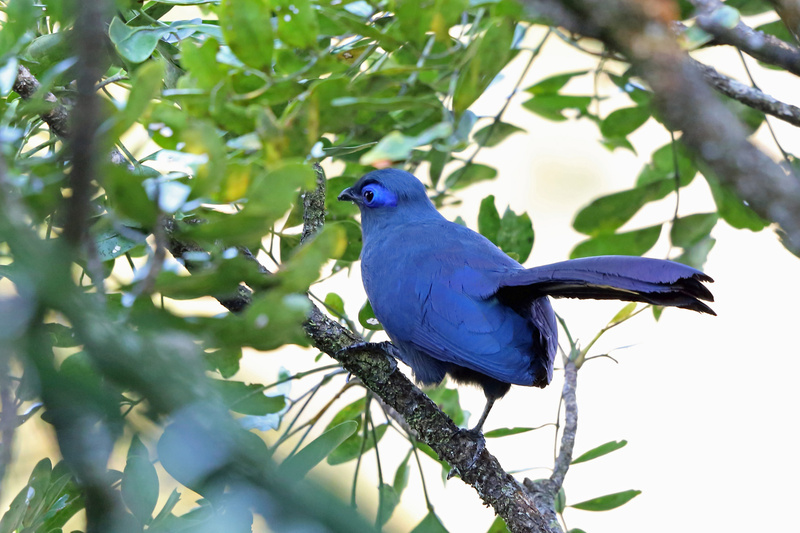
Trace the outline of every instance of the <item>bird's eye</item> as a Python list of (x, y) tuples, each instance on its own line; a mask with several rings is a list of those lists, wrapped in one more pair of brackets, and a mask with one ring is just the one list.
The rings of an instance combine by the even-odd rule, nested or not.
[(374, 195), (373, 191), (369, 190), (365, 190), (363, 195), (367, 203), (371, 203), (374, 199)]

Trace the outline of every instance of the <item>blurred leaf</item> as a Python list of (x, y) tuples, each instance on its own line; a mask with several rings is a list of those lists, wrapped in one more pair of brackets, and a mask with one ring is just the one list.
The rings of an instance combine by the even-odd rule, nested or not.
[(291, 46), (301, 48), (311, 48), (316, 44), (319, 28), (315, 9), (309, 0), (272, 0), (278, 25), (278, 37), (285, 43)]
[(116, 231), (112, 229), (108, 229), (95, 236), (95, 243), (98, 256), (101, 261), (108, 261), (125, 254), (140, 243), (127, 238), (121, 235)]
[(558, 488), (559, 489), (555, 497), (554, 504), (554, 508), (556, 512), (560, 514), (564, 511), (566, 504), (566, 497), (565, 492), (563, 486)]
[(362, 327), (369, 330), (383, 330), (383, 327), (375, 316), (370, 302), (367, 300), (359, 312), (358, 319)]
[(486, 533), (508, 533), (508, 529), (506, 525), (504, 520), (499, 516), (497, 516)]
[(329, 429), (295, 454), (287, 458), (280, 466), (281, 473), (289, 479), (298, 479), (302, 478), (315, 466), (324, 460), (336, 448), (357, 431), (359, 425), (354, 421), (348, 420)]
[(482, 36), (471, 43), (467, 51), (468, 62), (465, 69), (459, 74), (453, 98), (453, 110), (458, 117), (470, 107), (477, 98), (482, 95), (492, 81), (508, 62), (511, 56), (511, 46), (514, 34), (514, 23), (509, 19), (500, 19), (491, 22)]
[(378, 515), (376, 521), (377, 524), (381, 527), (386, 524), (392, 515), (399, 502), (399, 494), (396, 493), (394, 487), (383, 482), (379, 487), (379, 500)]
[(114, 127), (114, 137), (119, 137), (137, 122), (159, 92), (163, 84), (164, 72), (164, 64), (160, 61), (150, 61), (141, 66), (134, 74), (129, 95), (124, 110), (117, 115), (117, 121)]
[(123, 499), (126, 505), (141, 524), (148, 524), (151, 520), (152, 513), (155, 508), (159, 494), (159, 481), (155, 468), (150, 460), (148, 450), (135, 434), (131, 442), (121, 483), (121, 491)]
[(584, 453), (578, 457), (572, 460), (571, 464), (573, 465), (588, 461), (602, 456), (622, 448), (628, 443), (625, 439), (620, 441), (611, 441), (596, 447)]
[(679, 173), (681, 186), (687, 186), (698, 172), (687, 149), (680, 143), (673, 144), (668, 142), (667, 144), (657, 149), (651, 156), (651, 162), (645, 165), (637, 178), (636, 185), (639, 186), (664, 179), (670, 179), (674, 180), (676, 171), (675, 162), (677, 157), (677, 172)]
[(732, 191), (726, 186), (722, 185), (709, 169), (704, 169), (703, 174), (705, 176), (717, 207), (719, 216), (726, 222), (736, 229), (748, 229), (752, 231), (760, 231), (769, 224), (763, 219), (748, 206), (736, 193)]
[(445, 180), (445, 187), (448, 189), (459, 190), (478, 182), (493, 179), (497, 174), (497, 170), (484, 164), (472, 163), (465, 167), (462, 167), (451, 173)]
[(117, 51), (122, 57), (131, 62), (138, 64), (148, 59), (154, 51), (161, 37), (167, 33), (169, 29), (165, 27), (154, 28), (147, 26), (140, 26), (132, 27), (127, 25), (119, 18), (115, 17), (111, 22), (109, 26), (109, 36)]
[(584, 70), (580, 71), (576, 71), (559, 74), (544, 79), (525, 89), (525, 91), (534, 95), (557, 94), (572, 78), (582, 76), (588, 73), (588, 70)]
[[(376, 443), (372, 431), (367, 431), (366, 443), (360, 426), (359, 431), (347, 439), (337, 448), (327, 456), (327, 461), (329, 465), (335, 465), (345, 463), (357, 458), (362, 452), (365, 453), (372, 449)], [(379, 442), (388, 428), (388, 424), (375, 425), (374, 432)]]
[(787, 43), (794, 43), (794, 38), (782, 20), (779, 19), (774, 21), (757, 26), (754, 29), (776, 37)]
[(556, 94), (543, 94), (534, 96), (522, 104), (523, 107), (551, 121), (561, 121), (568, 120), (563, 110), (574, 109), (581, 113), (587, 113), (590, 104), (593, 99), (589, 96), (579, 96)]
[(213, 351), (205, 353), (205, 358), (212, 369), (218, 370), (221, 376), (226, 379), (230, 378), (237, 373), (240, 367), (239, 363), (242, 357), (242, 350), (241, 346), (223, 346)]
[(394, 477), (393, 484), (394, 491), (399, 499), (401, 496), (408, 484), (410, 471), (409, 468), (409, 462), (414, 449), (410, 449), (406, 455), (403, 461), (399, 464)]
[(726, 0), (725, 4), (737, 10), (741, 15), (746, 16), (757, 15), (772, 10), (773, 6), (768, 2), (764, 0)]
[(47, 323), (43, 325), (45, 331), (49, 334), (51, 344), (55, 347), (62, 347), (60, 348), (79, 346), (81, 343), (76, 337), (75, 331), (70, 327), (57, 323)]
[(588, 235), (597, 236), (614, 232), (632, 218), (646, 203), (658, 200), (663, 198), (675, 189), (675, 181), (670, 179), (662, 179), (635, 188), (606, 195), (594, 200), (577, 213), (573, 222), (573, 226), (575, 230)]
[(271, 413), (277, 413), (285, 407), (286, 403), (284, 396), (265, 396), (263, 385), (253, 384), (248, 385), (242, 382), (225, 380), (213, 380), (216, 389), (221, 396), (224, 403), (230, 410), (247, 415), (262, 416)]
[(473, 137), (475, 142), (482, 146), (489, 147), (493, 147), (498, 145), (511, 135), (518, 132), (525, 132), (525, 129), (503, 122), (497, 122), (484, 127), (475, 133)]
[(719, 218), (718, 213), (708, 213), (695, 214), (684, 217), (681, 217), (674, 221), (670, 233), (670, 237), (673, 245), (685, 248), (694, 245), (708, 235), (716, 224)]
[(440, 409), (446, 413), (453, 421), (458, 426), (463, 426), (466, 422), (466, 416), (460, 404), (459, 394), (457, 390), (448, 388), (444, 386), (440, 386), (426, 391), (426, 393), (431, 400), (438, 405)]
[(238, 59), (247, 65), (265, 72), (271, 72), (273, 50), (272, 19), (273, 2), (264, 0), (222, 0), (219, 12), (220, 25), (227, 44)]
[(659, 238), (662, 225), (657, 225), (646, 228), (623, 233), (605, 234), (580, 242), (571, 252), (570, 259), (592, 256), (605, 255), (627, 255), (638, 256), (642, 255), (653, 247)]
[(348, 243), (345, 228), (340, 223), (335, 224), (327, 224), (311, 239), (295, 250), (291, 257), (283, 262), (277, 274), (278, 279), (286, 289), (299, 292), (306, 291), (311, 284), (318, 279), (321, 267), (329, 260), (341, 257), (345, 252)]
[(610, 113), (600, 124), (600, 130), (603, 136), (607, 138), (612, 138), (625, 137), (643, 125), (650, 118), (650, 110), (645, 106), (637, 106), (618, 109)]
[(620, 507), (642, 492), (638, 490), (630, 490), (607, 495), (599, 497), (576, 504), (570, 506), (577, 509), (591, 511), (605, 511)]
[(360, 164), (367, 165), (383, 162), (401, 161), (409, 158), (414, 148), (429, 144), (434, 140), (449, 137), (452, 133), (452, 125), (446, 122), (440, 122), (416, 136), (407, 136), (398, 131), (394, 131), (385, 136), (371, 149), (359, 159)]
[(673, 260), (693, 267), (701, 270), (706, 261), (709, 253), (717, 241), (709, 236), (705, 236), (698, 241), (689, 246), (684, 249), (683, 253)]
[(447, 529), (443, 525), (435, 513), (431, 510), (423, 519), (410, 533), (447, 533)]

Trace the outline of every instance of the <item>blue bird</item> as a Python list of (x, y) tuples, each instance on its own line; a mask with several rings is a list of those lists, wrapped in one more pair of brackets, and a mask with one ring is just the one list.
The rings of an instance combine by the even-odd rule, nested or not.
[(448, 373), (455, 382), (482, 386), (488, 402), (474, 432), (479, 433), (494, 402), (508, 392), (511, 384), (544, 387), (551, 382), (557, 346), (557, 324), (549, 298), (613, 299), (684, 308), (715, 315), (702, 300), (713, 301), (712, 293), (701, 283), (714, 281), (701, 271), (672, 261), (626, 256), (602, 256), (572, 260), (526, 269), (480, 234), (443, 218), (429, 199), (424, 186), (415, 176), (398, 169), (382, 169), (365, 174), (355, 185), (340, 192), (339, 201), (353, 201), (361, 211), (363, 243), (361, 266), (364, 287), (376, 316), (390, 338), (397, 356), (412, 369), (416, 380), (424, 385), (438, 384)]

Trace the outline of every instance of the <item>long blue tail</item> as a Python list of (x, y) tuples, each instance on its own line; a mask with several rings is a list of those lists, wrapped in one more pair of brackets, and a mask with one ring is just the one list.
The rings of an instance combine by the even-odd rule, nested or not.
[(497, 293), (501, 300), (525, 300), (547, 295), (557, 298), (608, 299), (643, 302), (657, 305), (678, 307), (715, 315), (714, 311), (700, 300), (714, 302), (713, 295), (702, 282), (713, 282), (712, 278), (700, 271), (682, 264), (665, 260), (627, 256), (602, 256), (571, 260), (513, 272), (504, 277)]

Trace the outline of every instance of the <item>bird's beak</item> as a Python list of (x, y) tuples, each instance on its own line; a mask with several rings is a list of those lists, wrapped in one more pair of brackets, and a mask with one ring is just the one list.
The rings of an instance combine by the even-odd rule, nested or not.
[(337, 199), (340, 201), (351, 201), (355, 202), (357, 199), (357, 195), (353, 192), (352, 188), (346, 188), (338, 195)]

